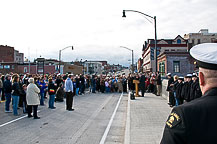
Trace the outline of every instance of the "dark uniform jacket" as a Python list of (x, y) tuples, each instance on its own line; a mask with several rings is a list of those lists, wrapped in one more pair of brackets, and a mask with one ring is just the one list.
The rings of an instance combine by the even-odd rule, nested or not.
[(174, 81), (173, 77), (172, 76), (168, 81), (168, 83), (166, 91), (171, 91), (171, 90), (170, 83), (171, 85)]
[(217, 116), (217, 88), (213, 88), (209, 90), (202, 97), (188, 103), (175, 107), (172, 111), (166, 123), (162, 140), (161, 139), (161, 144), (217, 144), (217, 122), (216, 124)]
[(198, 79), (194, 82), (192, 82), (191, 87), (190, 96), (190, 100), (193, 100), (202, 96), (202, 95), (199, 84), (199, 79)]

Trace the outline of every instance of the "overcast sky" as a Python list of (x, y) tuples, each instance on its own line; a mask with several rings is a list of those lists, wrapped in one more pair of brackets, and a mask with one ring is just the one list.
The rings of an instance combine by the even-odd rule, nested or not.
[(212, 33), (217, 33), (217, 0), (106, 0), (39, 0), (35, 1), (29, 0), (0, 0), (0, 45), (8, 45), (13, 47), (23, 53), (32, 60), (37, 57), (41, 56), (47, 58), (53, 58), (58, 59), (60, 49), (72, 45), (74, 46), (74, 50), (67, 49), (62, 52), (62, 60), (67, 61), (82, 60), (106, 60), (110, 63), (121, 64), (128, 66), (131, 62), (131, 52), (119, 47), (124, 46), (133, 49), (135, 53), (135, 62), (141, 56), (143, 42), (150, 38), (154, 39), (154, 24), (151, 18), (152, 24), (142, 15), (138, 13), (126, 12), (126, 18), (122, 18), (122, 13), (123, 9), (140, 11), (149, 15), (157, 17), (157, 35), (158, 39), (170, 38), (172, 39), (179, 35), (184, 36), (184, 34), (197, 32), (201, 29), (206, 28)]

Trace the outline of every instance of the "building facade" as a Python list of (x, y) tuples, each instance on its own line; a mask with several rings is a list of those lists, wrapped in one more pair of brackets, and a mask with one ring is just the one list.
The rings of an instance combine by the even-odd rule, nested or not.
[[(163, 39), (157, 40), (157, 56), (165, 52), (173, 52), (177, 53), (182, 52), (187, 52), (187, 41), (184, 39), (179, 35), (174, 39)], [(157, 71), (155, 69), (156, 66), (154, 52), (154, 39), (148, 39), (143, 46), (142, 55), (143, 62), (142, 67), (143, 72), (153, 72)], [(158, 64), (160, 63), (157, 63), (157, 67), (159, 71), (159, 67)]]
[(12, 47), (5, 45), (7, 46), (0, 45), (0, 61), (1, 63), (6, 62), (14, 62), (14, 47)]
[(202, 29), (197, 33), (192, 33), (186, 34), (184, 35), (184, 39), (188, 41), (188, 50), (194, 46), (198, 44), (205, 43), (217, 43), (217, 33), (209, 33), (209, 30), (207, 29)]

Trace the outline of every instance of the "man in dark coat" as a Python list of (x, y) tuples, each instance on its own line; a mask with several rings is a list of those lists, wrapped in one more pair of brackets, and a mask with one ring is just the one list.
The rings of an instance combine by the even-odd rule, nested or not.
[(140, 80), (140, 84), (138, 85), (140, 85), (140, 89), (142, 94), (142, 97), (144, 97), (145, 89), (145, 84), (146, 78), (144, 73), (143, 72), (142, 77), (141, 75), (139, 82)]
[(170, 85), (174, 82), (174, 80), (172, 76), (171, 77), (171, 73), (168, 73), (167, 76), (169, 80), (168, 81), (166, 92), (167, 90), (169, 93), (169, 101), (168, 105), (172, 107), (175, 105), (175, 100), (173, 92)]
[(187, 74), (186, 78), (185, 76), (186, 80), (186, 81), (183, 86), (182, 93), (181, 95), (183, 96), (185, 101), (188, 102), (190, 102), (190, 93), (192, 81), (191, 77), (192, 79), (192, 74)]
[(6, 76), (6, 80), (4, 81), (3, 86), (4, 91), (6, 100), (5, 105), (5, 112), (11, 112), (10, 109), (11, 96), (12, 88), (12, 83), (10, 82), (11, 78), (11, 77), (8, 73)]
[(162, 83), (161, 76), (159, 72), (157, 72), (156, 79), (155, 78), (156, 82), (156, 91), (157, 89), (156, 95), (159, 96), (160, 96), (162, 87)]
[(203, 96), (192, 101), (176, 107), (174, 108), (169, 116), (164, 130), (163, 137), (160, 144), (217, 144), (217, 125), (216, 121), (217, 117), (216, 112), (217, 114), (217, 56), (216, 58), (217, 52), (217, 43), (207, 43), (205, 44), (200, 44), (193, 47), (190, 51), (191, 56), (196, 60), (199, 67), (199, 82), (200, 86)]
[(194, 73), (192, 76), (192, 81), (190, 93), (190, 100), (193, 100), (202, 96), (202, 95), (199, 85), (199, 79), (198, 79), (196, 74)]

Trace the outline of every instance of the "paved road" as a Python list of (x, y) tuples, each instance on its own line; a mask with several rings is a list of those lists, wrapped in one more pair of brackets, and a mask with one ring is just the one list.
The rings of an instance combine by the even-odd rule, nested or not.
[[(121, 98), (121, 94), (118, 93), (114, 94), (88, 94), (75, 97), (75, 106), (74, 104), (75, 111), (65, 111), (65, 103), (56, 103), (56, 109), (54, 110), (48, 109), (45, 105), (44, 107), (40, 106), (39, 109), (40, 110), (39, 115), (42, 118), (39, 120), (30, 119), (22, 115), (16, 117), (11, 114), (13, 113), (4, 113), (4, 103), (0, 103), (0, 144), (22, 144), (37, 143), (48, 144), (46, 143), (59, 144), (61, 143), (66, 144), (72, 144), (76, 143), (81, 144), (98, 144), (101, 140), (105, 139), (105, 143), (123, 143), (124, 139), (126, 121), (127, 101), (127, 94)], [(114, 117), (113, 121), (107, 135), (104, 135), (107, 127), (110, 121), (119, 100), (120, 99), (120, 105), (117, 108), (117, 112)], [(7, 122), (12, 122), (10, 121), (18, 118), (22, 118), (12, 123), (7, 124)]]
[[(136, 100), (129, 100), (128, 93), (122, 96), (118, 93), (114, 94), (88, 94), (75, 97), (75, 111), (65, 111), (65, 103), (56, 103), (57, 109), (53, 110), (49, 109), (46, 107), (39, 107), (41, 119), (39, 120), (29, 119), (22, 115), (18, 117), (13, 116), (12, 113), (4, 113), (4, 103), (0, 103), (0, 144), (33, 144), (37, 143), (46, 144), (86, 144), (128, 144), (158, 144), (161, 139), (166, 120), (171, 109), (167, 104), (167, 100), (163, 99), (162, 97), (158, 97), (150, 93), (146, 93), (144, 97), (136, 97)], [(22, 118), (12, 123), (6, 123), (18, 118)], [(114, 115), (114, 110), (117, 113)]]

